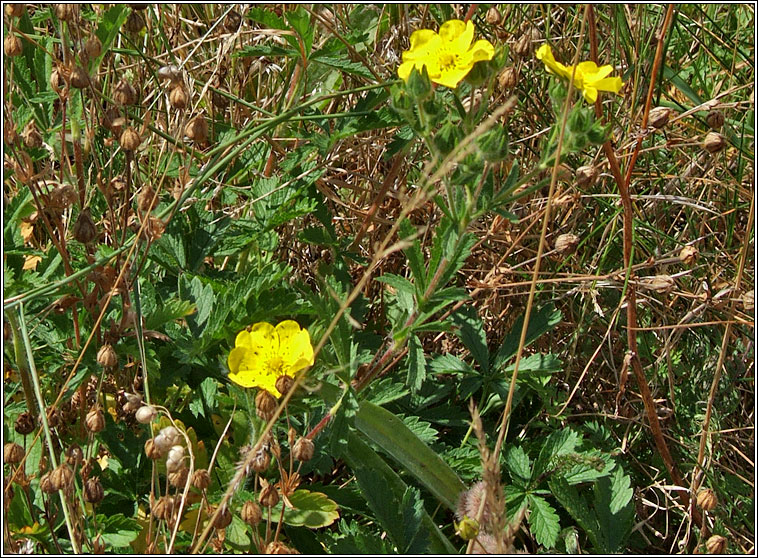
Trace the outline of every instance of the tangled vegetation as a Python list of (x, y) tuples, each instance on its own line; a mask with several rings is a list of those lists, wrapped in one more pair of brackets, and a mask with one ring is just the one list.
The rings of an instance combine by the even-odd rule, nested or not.
[(465, 5), (5, 4), (3, 78), (4, 552), (49, 553), (725, 553), (754, 553), (754, 7), (750, 5)]

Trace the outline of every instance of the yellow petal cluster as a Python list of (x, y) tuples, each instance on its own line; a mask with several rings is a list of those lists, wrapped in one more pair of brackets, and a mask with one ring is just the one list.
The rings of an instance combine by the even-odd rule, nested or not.
[(476, 62), (493, 59), (494, 47), (489, 41), (481, 39), (472, 44), (474, 33), (474, 26), (471, 21), (465, 22), (455, 19), (443, 23), (438, 32), (425, 29), (414, 31), (410, 38), (410, 49), (402, 53), (403, 62), (398, 69), (398, 76), (406, 82), (414, 66), (420, 73), (425, 65), (431, 81), (453, 89), (464, 79)]
[(244, 387), (265, 389), (277, 397), (281, 395), (275, 386), (277, 378), (285, 374), (293, 377), (299, 371), (314, 364), (314, 355), (308, 331), (300, 328), (298, 322), (287, 320), (273, 326), (265, 321), (257, 323), (236, 335), (235, 346), (228, 356), (229, 377), (232, 381)]
[(550, 72), (570, 80), (573, 74), (575, 87), (581, 91), (585, 100), (589, 103), (594, 103), (597, 99), (598, 91), (605, 91), (618, 93), (624, 84), (620, 77), (608, 77), (613, 70), (612, 65), (597, 66), (596, 62), (588, 61), (577, 64), (575, 73), (573, 66), (566, 66), (556, 61), (549, 45), (544, 43), (536, 53), (537, 58), (542, 61)]

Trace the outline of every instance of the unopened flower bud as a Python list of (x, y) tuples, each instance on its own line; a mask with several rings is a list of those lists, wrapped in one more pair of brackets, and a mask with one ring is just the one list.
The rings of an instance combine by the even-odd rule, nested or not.
[(166, 441), (170, 442), (168, 450), (171, 446), (176, 445), (181, 439), (181, 435), (179, 431), (173, 426), (167, 426), (160, 430), (159, 435), (163, 436), (166, 440)]
[(406, 84), (406, 89), (411, 96), (416, 102), (421, 103), (432, 94), (432, 85), (428, 73), (427, 68), (424, 66), (421, 71), (414, 67), (411, 71)]
[(724, 122), (724, 115), (721, 111), (717, 109), (712, 109), (706, 117), (706, 122), (712, 130), (719, 130), (723, 126)]
[(211, 478), (209, 473), (207, 469), (197, 469), (193, 474), (192, 481), (192, 485), (196, 488), (200, 490), (206, 490), (210, 486), (211, 482)]
[(562, 255), (569, 255), (575, 252), (580, 240), (578, 236), (570, 233), (562, 234), (557, 237), (555, 243), (555, 250)]
[(115, 367), (118, 363), (118, 359), (115, 351), (112, 345), (106, 342), (99, 350), (97, 356), (97, 363), (106, 368), (111, 368)]
[(301, 462), (306, 462), (313, 458), (315, 447), (313, 442), (310, 438), (301, 437), (295, 444), (293, 450), (293, 455), (295, 459)]
[(256, 408), (256, 413), (258, 417), (265, 421), (269, 421), (274, 415), (277, 405), (276, 400), (272, 394), (265, 390), (260, 390), (255, 400)]
[(98, 477), (94, 477), (87, 480), (84, 485), (84, 497), (86, 501), (95, 504), (103, 500), (104, 496), (104, 490)]
[(660, 106), (654, 108), (650, 110), (648, 117), (648, 121), (649, 125), (657, 129), (660, 129), (666, 126), (669, 121), (670, 116), (672, 111), (669, 107)]
[(262, 511), (259, 505), (252, 501), (246, 501), (243, 505), (241, 511), (241, 518), (244, 522), (253, 527), (257, 526), (262, 521)]
[(15, 464), (19, 463), (24, 459), (25, 453), (22, 447), (18, 444), (13, 442), (5, 443), (4, 450), (4, 462), (10, 464)]
[[(97, 237), (97, 230), (89, 208), (85, 208), (80, 213), (74, 226), (73, 231), (74, 238), (79, 242), (83, 244), (88, 244), (94, 241)], [(100, 362), (99, 357), (99, 352), (98, 355), (98, 362)]]
[(716, 132), (709, 132), (706, 136), (703, 143), (703, 147), (710, 153), (715, 153), (722, 150), (726, 144), (724, 137), (720, 134)]
[(93, 433), (97, 433), (103, 430), (105, 426), (105, 421), (103, 411), (97, 405), (88, 412), (85, 418), (85, 425), (89, 431)]
[(711, 536), (706, 542), (706, 549), (709, 554), (723, 554), (726, 549), (727, 545), (727, 540), (725, 537), (716, 534)]
[(466, 515), (464, 515), (463, 519), (458, 523), (456, 525), (457, 530), (460, 537), (465, 540), (470, 540), (474, 538), (478, 535), (480, 530), (479, 523), (474, 519)]
[(138, 408), (135, 415), (136, 420), (142, 424), (148, 424), (154, 420), (158, 414), (156, 409), (154, 407), (147, 405)]

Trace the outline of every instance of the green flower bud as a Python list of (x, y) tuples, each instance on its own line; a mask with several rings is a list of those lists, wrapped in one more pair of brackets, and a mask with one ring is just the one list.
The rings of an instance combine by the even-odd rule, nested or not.
[(592, 124), (591, 116), (584, 111), (581, 106), (577, 106), (569, 115), (567, 121), (567, 130), (574, 133), (585, 133)]
[(426, 66), (424, 66), (421, 73), (414, 67), (411, 72), (406, 84), (406, 89), (413, 99), (420, 103), (432, 94), (432, 84), (429, 78)]
[(433, 141), (439, 152), (442, 157), (447, 156), (458, 144), (461, 140), (463, 135), (461, 129), (456, 125), (448, 121), (440, 129), (434, 136)]
[(595, 121), (587, 132), (587, 138), (591, 144), (602, 144), (608, 139), (610, 132), (610, 123), (606, 127), (599, 121)]
[(485, 161), (495, 163), (504, 160), (508, 154), (509, 140), (507, 132), (502, 126), (495, 126), (483, 134), (476, 142)]
[(456, 526), (459, 536), (465, 540), (470, 540), (476, 537), (479, 533), (479, 525), (476, 520), (464, 515), (463, 519), (458, 523), (457, 522)]
[(552, 84), (549, 87), (549, 95), (554, 107), (555, 114), (560, 114), (564, 104), (567, 92), (562, 80), (553, 80)]

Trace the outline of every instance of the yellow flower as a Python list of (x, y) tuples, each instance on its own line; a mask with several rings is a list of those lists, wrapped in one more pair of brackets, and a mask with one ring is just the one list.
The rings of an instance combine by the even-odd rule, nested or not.
[(596, 62), (588, 61), (579, 63), (576, 67), (576, 72), (573, 71), (573, 66), (566, 66), (555, 60), (551, 48), (548, 44), (543, 44), (536, 53), (537, 58), (542, 61), (550, 72), (570, 80), (574, 73), (574, 86), (582, 91), (583, 96), (588, 103), (595, 103), (599, 91), (606, 91), (618, 93), (624, 84), (620, 77), (607, 77), (613, 70), (612, 65), (597, 66)]
[(314, 355), (308, 331), (300, 328), (298, 322), (287, 320), (280, 323), (275, 327), (266, 322), (258, 322), (248, 330), (241, 331), (236, 337), (235, 346), (228, 356), (229, 377), (232, 381), (244, 387), (255, 387), (267, 390), (278, 398), (281, 394), (275, 387), (276, 379), (283, 375), (293, 376), (299, 371), (314, 364)]
[(406, 82), (414, 66), (420, 73), (425, 65), (429, 76), (432, 82), (454, 89), (478, 61), (491, 60), (494, 55), (494, 48), (489, 41), (480, 39), (472, 45), (474, 34), (474, 26), (471, 21), (465, 22), (455, 19), (443, 23), (438, 33), (425, 29), (414, 31), (410, 38), (410, 49), (402, 53), (403, 62), (398, 69), (398, 76)]

